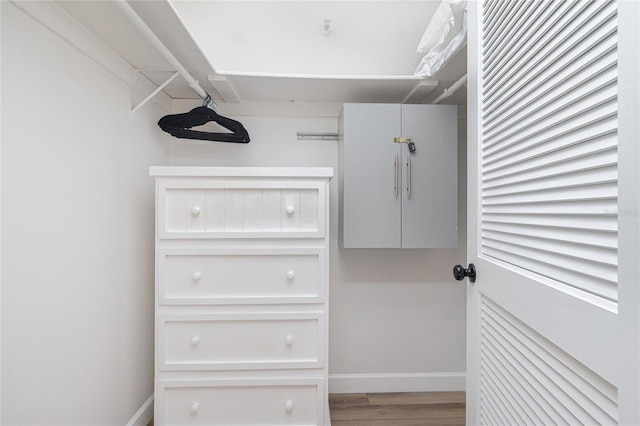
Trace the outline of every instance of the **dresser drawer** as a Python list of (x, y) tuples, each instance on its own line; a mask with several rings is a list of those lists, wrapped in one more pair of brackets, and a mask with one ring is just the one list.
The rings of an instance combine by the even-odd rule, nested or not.
[(324, 363), (324, 328), (323, 313), (289, 313), (287, 314), (260, 314), (174, 315), (159, 316), (158, 329), (158, 367), (162, 370), (240, 370), (263, 369), (320, 368)]
[(320, 303), (324, 302), (326, 261), (324, 248), (302, 248), (298, 249), (230, 249), (220, 250), (186, 249), (160, 250), (158, 262), (159, 268), (159, 304), (164, 305), (226, 304)]
[(326, 192), (324, 183), (312, 182), (275, 182), (216, 180), (194, 180), (190, 182), (180, 180), (163, 182), (158, 188), (158, 235), (160, 239), (175, 238), (296, 238), (323, 237), (325, 232), (325, 204)]
[(265, 425), (273, 426), (280, 425), (324, 425), (323, 398), (323, 379), (280, 380), (254, 380), (175, 382), (159, 382), (158, 406), (160, 413), (156, 413), (156, 418), (165, 419), (163, 424), (170, 425)]

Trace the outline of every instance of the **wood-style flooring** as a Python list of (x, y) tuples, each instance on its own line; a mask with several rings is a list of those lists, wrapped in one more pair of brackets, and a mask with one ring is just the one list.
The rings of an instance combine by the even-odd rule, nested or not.
[(329, 394), (329, 401), (332, 426), (407, 426), (454, 425), (465, 426), (465, 392), (425, 392), (423, 393), (387, 393)]

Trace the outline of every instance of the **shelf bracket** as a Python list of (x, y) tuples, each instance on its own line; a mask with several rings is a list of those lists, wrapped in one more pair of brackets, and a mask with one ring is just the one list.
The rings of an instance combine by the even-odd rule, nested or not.
[(162, 84), (159, 86), (141, 102), (131, 110), (131, 115), (132, 115), (139, 109), (155, 96), (179, 75), (181, 73), (177, 71)]
[(222, 97), (225, 102), (230, 103), (240, 103), (241, 101), (239, 96), (237, 92), (229, 80), (224, 76), (217, 75), (213, 74), (208, 74), (208, 79), (215, 89)]

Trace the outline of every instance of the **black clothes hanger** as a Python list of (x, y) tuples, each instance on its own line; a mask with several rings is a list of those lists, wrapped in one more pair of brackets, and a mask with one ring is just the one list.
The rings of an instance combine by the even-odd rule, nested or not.
[[(217, 141), (239, 143), (249, 143), (250, 139), (249, 134), (241, 123), (218, 114), (212, 109), (206, 106), (197, 107), (186, 113), (167, 115), (161, 118), (158, 123), (161, 129), (169, 133), (175, 137), (191, 139)], [(227, 129), (232, 131), (232, 133), (220, 133), (189, 130), (193, 127), (203, 125), (211, 121), (215, 122)]]

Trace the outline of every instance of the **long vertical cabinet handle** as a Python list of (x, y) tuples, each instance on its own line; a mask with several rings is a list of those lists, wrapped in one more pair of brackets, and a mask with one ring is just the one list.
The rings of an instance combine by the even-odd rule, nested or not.
[(396, 154), (394, 163), (395, 171), (394, 178), (395, 176), (395, 183), (394, 187), (395, 193), (396, 198), (398, 195), (398, 184), (399, 178), (398, 180), (399, 172), (398, 168), (399, 164), (399, 160), (398, 155), (397, 156)]
[(407, 163), (407, 193), (409, 200), (411, 197), (411, 158), (409, 155)]

